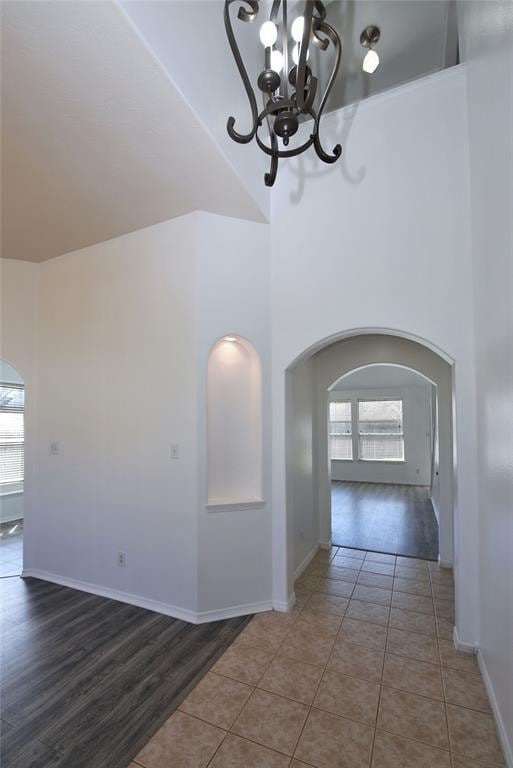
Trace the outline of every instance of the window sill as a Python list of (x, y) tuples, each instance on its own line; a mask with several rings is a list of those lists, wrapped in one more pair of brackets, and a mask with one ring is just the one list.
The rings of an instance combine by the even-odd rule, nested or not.
[(404, 460), (396, 459), (398, 460), (390, 459), (383, 460), (369, 459), (365, 459), (359, 458), (358, 461), (367, 464), (371, 463), (382, 464), (391, 464), (395, 465), (400, 464), (404, 464), (407, 462), (403, 459)]
[(340, 462), (353, 462), (354, 460), (355, 459), (349, 458), (344, 459), (338, 458), (333, 458), (329, 460), (331, 461)]
[(14, 496), (19, 495), (23, 495), (24, 491), (22, 490), (14, 490), (12, 491), (3, 491), (5, 492), (0, 491), (0, 499), (2, 498)]
[(262, 508), (266, 505), (266, 501), (263, 499), (211, 499), (206, 505), (206, 509), (209, 511), (215, 512), (241, 510)]

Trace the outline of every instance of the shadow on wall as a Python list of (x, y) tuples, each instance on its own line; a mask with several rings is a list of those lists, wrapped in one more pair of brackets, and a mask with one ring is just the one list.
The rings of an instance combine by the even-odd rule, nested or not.
[[(353, 123), (359, 108), (360, 101), (327, 115), (326, 110), (330, 110), (330, 99), (328, 99), (321, 123), (320, 137), (322, 145), (328, 154), (332, 154), (334, 147), (339, 143), (342, 148), (341, 157), (332, 165), (321, 162), (312, 148), (295, 158), (288, 161), (289, 172), (294, 181), (289, 197), (291, 204), (298, 205), (302, 200), (307, 179), (321, 178), (338, 173), (342, 175), (344, 181), (352, 185), (358, 185), (365, 179), (366, 168), (362, 166), (352, 172), (349, 162), (350, 155), (347, 150)], [(354, 3), (350, 2), (346, 6), (342, 16), (342, 27), (338, 30), (342, 39), (351, 41), (351, 47), (346, 43), (344, 47), (342, 62), (359, 60), (360, 44), (356, 46), (354, 34), (345, 34), (347, 30), (354, 30)], [(337, 101), (345, 104), (347, 82), (339, 68)], [(317, 51), (313, 51), (316, 71), (320, 71), (321, 60), (327, 55), (332, 57), (332, 45), (325, 54)], [(370, 82), (367, 75), (365, 80), (363, 98), (368, 97)], [(310, 129), (311, 122), (307, 122), (304, 131), (307, 125)]]

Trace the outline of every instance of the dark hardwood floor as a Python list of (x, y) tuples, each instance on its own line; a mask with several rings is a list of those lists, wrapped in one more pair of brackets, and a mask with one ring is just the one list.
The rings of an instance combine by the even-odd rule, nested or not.
[(4, 768), (126, 768), (132, 759), (244, 627), (251, 617), (194, 625), (129, 605), (37, 580), (14, 577), (1, 579), (2, 613), (1, 707), (2, 743), (0, 765)]
[(332, 544), (355, 548), (434, 560), (438, 559), (438, 525), (429, 496), (429, 487), (419, 486), (333, 481), (332, 486)]

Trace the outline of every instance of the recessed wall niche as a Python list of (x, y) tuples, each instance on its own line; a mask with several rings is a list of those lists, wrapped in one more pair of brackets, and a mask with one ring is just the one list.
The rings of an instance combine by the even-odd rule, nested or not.
[(259, 355), (251, 343), (239, 336), (229, 335), (216, 342), (209, 354), (207, 380), (207, 439), (208, 507), (218, 507), (236, 505), (244, 506), (262, 503), (262, 394), (261, 365)]

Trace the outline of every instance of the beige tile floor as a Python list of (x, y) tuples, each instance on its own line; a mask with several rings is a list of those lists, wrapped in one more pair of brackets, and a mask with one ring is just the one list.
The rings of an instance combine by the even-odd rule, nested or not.
[(427, 561), (340, 548), (319, 552), (296, 584), (297, 604), (292, 612), (258, 614), (133, 761), (130, 768), (306, 768), (479, 768), (505, 765), (484, 685), (474, 655), (456, 651), (452, 639), (454, 604), (452, 572)]

